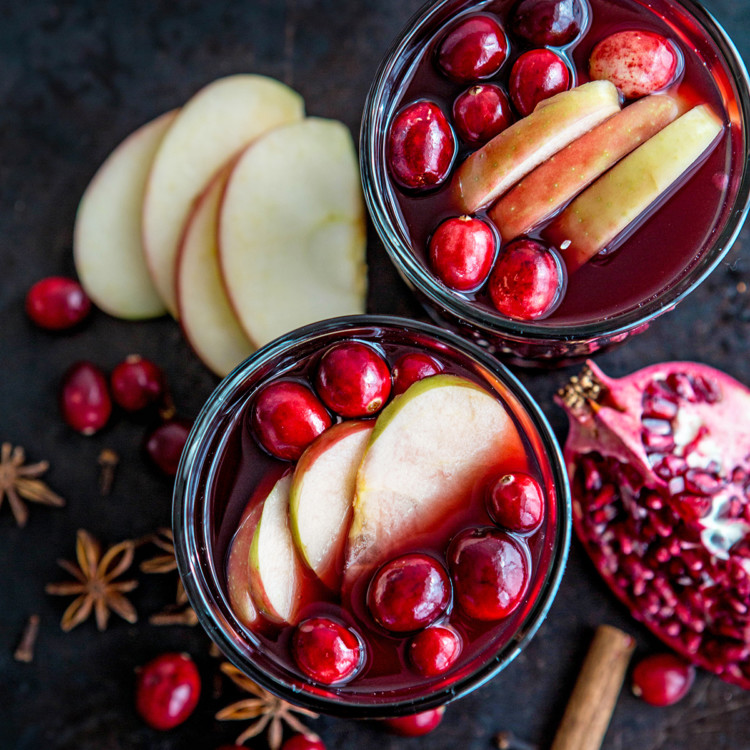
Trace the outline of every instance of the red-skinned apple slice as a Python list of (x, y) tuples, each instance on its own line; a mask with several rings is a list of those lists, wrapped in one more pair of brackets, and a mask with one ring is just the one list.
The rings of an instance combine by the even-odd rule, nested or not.
[(250, 502), (241, 520), (237, 531), (232, 541), (227, 563), (227, 589), (230, 602), (233, 612), (242, 623), (248, 627), (252, 628), (257, 624), (259, 617), (258, 609), (253, 599), (250, 588), (250, 577), (249, 560), (251, 543), (263, 509), (263, 503), (262, 498), (260, 502)]
[(300, 458), (295, 469), (290, 492), (290, 519), (292, 534), (303, 559), (324, 584), (334, 590), (338, 590), (343, 564), (344, 549), (350, 522), (356, 477), (374, 422), (370, 421), (346, 421), (333, 426), (320, 435), (306, 450)]
[(148, 267), (155, 285), (169, 312), (176, 314), (175, 264), (181, 233), (193, 203), (216, 172), (249, 143), (272, 128), (301, 119), (304, 114), (304, 105), (300, 96), (282, 83), (262, 76), (242, 74), (218, 79), (195, 94), (186, 104), (167, 132), (155, 157), (149, 176), (143, 206), (143, 245)]
[(154, 157), (164, 136), (177, 114), (175, 109), (140, 127), (115, 148), (100, 167), (86, 189), (79, 205), (75, 223), (73, 244), (75, 267), (82, 285), (89, 296), (99, 308), (116, 317), (128, 319), (145, 319), (165, 314), (165, 307), (151, 279), (145, 262), (141, 237), (141, 209), (148, 176)]

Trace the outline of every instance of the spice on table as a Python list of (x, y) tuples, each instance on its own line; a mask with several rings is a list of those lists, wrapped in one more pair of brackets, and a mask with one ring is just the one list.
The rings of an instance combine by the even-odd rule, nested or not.
[(98, 457), (98, 463), (100, 467), (99, 484), (99, 488), (101, 496), (108, 496), (111, 492), (116, 468), (119, 463), (119, 455), (112, 449), (105, 448), (100, 453)]
[(38, 635), (40, 623), (40, 617), (36, 614), (32, 614), (28, 619), (23, 631), (19, 644), (14, 653), (14, 659), (20, 662), (29, 663), (33, 661), (35, 643)]
[(517, 736), (511, 731), (507, 730), (498, 732), (493, 738), (494, 746), (500, 750), (539, 750), (537, 746), (528, 742)]

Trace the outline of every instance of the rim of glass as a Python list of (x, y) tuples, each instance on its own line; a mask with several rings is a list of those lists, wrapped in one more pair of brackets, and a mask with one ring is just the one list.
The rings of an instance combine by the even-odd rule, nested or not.
[[(355, 315), (326, 320), (297, 329), (275, 340), (253, 354), (223, 380), (205, 403), (192, 428), (180, 461), (174, 489), (172, 519), (178, 570), (190, 602), (206, 632), (235, 666), (263, 687), (290, 702), (321, 713), (360, 718), (378, 718), (410, 714), (443, 705), (481, 686), (510, 664), (532, 638), (545, 618), (559, 588), (570, 548), (572, 511), (570, 489), (561, 450), (546, 417), (524, 386), (504, 365), (476, 345), (431, 324), (393, 316), (373, 315)], [(556, 505), (559, 521), (555, 530), (550, 562), (536, 599), (513, 636), (496, 651), (493, 657), (472, 673), (454, 683), (416, 698), (402, 698), (380, 703), (357, 703), (357, 696), (328, 697), (308, 691), (301, 691), (293, 684), (268, 675), (236, 647), (233, 639), (234, 625), (223, 615), (219, 602), (223, 596), (220, 584), (209, 573), (210, 566), (202, 563), (210, 554), (204, 528), (196, 521), (198, 504), (202, 503), (201, 516), (205, 516), (206, 499), (197, 491), (206, 454), (200, 451), (204, 436), (209, 436), (212, 423), (221, 413), (221, 409), (244, 389), (248, 377), (311, 338), (330, 334), (379, 327), (396, 328), (425, 335), (456, 350), (489, 371), (505, 385), (531, 420), (547, 456), (556, 494)]]
[[(750, 166), (746, 157), (736, 194), (724, 227), (698, 261), (680, 278), (665, 290), (637, 307), (601, 320), (584, 323), (557, 325), (511, 320), (469, 303), (440, 284), (417, 258), (392, 221), (387, 197), (389, 186), (383, 154), (386, 120), (389, 116), (389, 81), (402, 55), (420, 35), (424, 26), (439, 22), (446, 6), (458, 4), (462, 10), (471, 5), (471, 0), (439, 0), (425, 4), (410, 20), (381, 62), (365, 102), (360, 133), (360, 167), (365, 198), (372, 220), (390, 258), (402, 275), (434, 304), (456, 317), (478, 328), (521, 340), (588, 340), (602, 336), (617, 336), (649, 322), (679, 303), (706, 279), (721, 262), (736, 240), (750, 209)], [(750, 76), (743, 60), (731, 39), (713, 15), (695, 0), (670, 0), (684, 7), (699, 23), (719, 49), (729, 72), (742, 125), (742, 141), (745, 155), (750, 153)], [(472, 5), (481, 11), (490, 0), (481, 0)]]

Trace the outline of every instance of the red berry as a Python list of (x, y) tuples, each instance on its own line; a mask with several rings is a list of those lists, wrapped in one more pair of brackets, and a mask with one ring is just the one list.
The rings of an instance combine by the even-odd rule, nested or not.
[(177, 474), (180, 459), (191, 428), (191, 423), (174, 418), (162, 422), (148, 433), (145, 443), (146, 452), (154, 464), (167, 476), (172, 477)]
[(532, 320), (545, 317), (553, 311), (563, 296), (564, 278), (563, 267), (557, 256), (547, 247), (536, 241), (521, 239), (508, 244), (500, 253), (489, 280), (489, 294), (496, 309), (505, 316), (520, 320)]
[(401, 356), (394, 364), (392, 372), (393, 378), (393, 391), (395, 395), (402, 393), (412, 384), (422, 379), (442, 372), (443, 366), (429, 355), (418, 352), (411, 352)]
[(158, 401), (164, 393), (165, 381), (163, 371), (149, 360), (143, 358), (139, 355), (134, 354), (129, 356), (115, 367), (110, 376), (110, 384), (113, 398), (118, 405), (127, 411), (138, 411)]
[(560, 56), (547, 49), (535, 49), (522, 54), (515, 62), (511, 71), (509, 86), (509, 91), (512, 102), (521, 115), (525, 116), (533, 112), (539, 102), (568, 89), (571, 81), (569, 69)]
[(371, 581), (367, 596), (368, 607), (375, 620), (383, 627), (392, 632), (408, 632), (424, 628), (436, 620), (446, 610), (451, 598), (451, 588), (447, 573), (436, 560), (425, 554), (411, 553), (390, 561), (381, 567)]
[(493, 521), (499, 525), (509, 530), (523, 533), (532, 531), (538, 527), (542, 519), (544, 507), (543, 494), (540, 486), (536, 479), (526, 473), (516, 472), (503, 475), (498, 478), (490, 488), (488, 499), (488, 511)]
[(296, 381), (280, 380), (265, 386), (256, 397), (252, 418), (252, 424), (255, 435), (263, 447), (274, 456), (287, 460), (297, 460), (306, 447), (320, 434), (331, 425), (331, 419), (324, 406), (310, 388)]
[(493, 528), (466, 530), (455, 537), (449, 546), (448, 557), (458, 605), (469, 617), (484, 621), (492, 621), (507, 617), (519, 606), (528, 588), (530, 568), (530, 555), (525, 544), (503, 532)]
[(499, 70), (506, 58), (508, 49), (507, 39), (500, 24), (492, 15), (477, 14), (460, 19), (448, 31), (439, 46), (437, 54), (438, 65), (448, 77), (459, 82), (471, 83), (493, 75)]
[(296, 734), (285, 741), (280, 750), (326, 750), (325, 745), (317, 735), (309, 734)]
[(112, 410), (112, 404), (108, 388), (107, 379), (103, 371), (92, 363), (83, 361), (75, 364), (67, 371), (63, 378), (60, 399), (62, 415), (66, 423), (73, 429), (85, 435), (91, 435), (103, 428), (108, 421)]
[(650, 704), (656, 706), (666, 706), (674, 704), (683, 698), (689, 691), (695, 678), (695, 670), (693, 666), (681, 658), (671, 653), (651, 655), (645, 658), (637, 664), (633, 671), (632, 678), (632, 689), (634, 694)]
[(362, 647), (356, 634), (342, 624), (324, 617), (315, 617), (302, 622), (296, 628), (292, 641), (292, 650), (295, 661), (300, 670), (312, 680), (327, 685), (337, 684), (352, 678), (358, 670), (362, 660)]
[(61, 330), (68, 329), (78, 324), (91, 312), (91, 302), (81, 286), (77, 281), (64, 277), (49, 277), (36, 282), (29, 290), (25, 300), (26, 311), (30, 319), (39, 327), (49, 330)]
[(391, 126), (388, 141), (388, 162), (394, 179), (405, 188), (418, 190), (437, 186), (447, 178), (453, 163), (456, 152), (456, 142), (449, 123), (444, 113), (435, 102), (420, 100), (407, 106), (396, 115)]
[(462, 645), (460, 637), (456, 631), (451, 628), (440, 626), (434, 626), (427, 628), (414, 636), (409, 647), (409, 658), (416, 671), (426, 677), (433, 677), (444, 673), (454, 664), (460, 654)]
[(470, 291), (482, 285), (490, 272), (496, 251), (496, 242), (495, 235), (488, 225), (480, 219), (468, 216), (462, 216), (448, 219), (439, 225), (429, 242), (429, 254), (432, 267), (439, 279), (448, 287), (460, 291)]
[(508, 127), (514, 119), (508, 98), (504, 91), (499, 86), (492, 84), (479, 84), (471, 87), (459, 95), (453, 103), (453, 116), (455, 127), (460, 137), (466, 142), (472, 145), (481, 145), (490, 140)]
[(322, 400), (331, 410), (346, 418), (369, 416), (379, 411), (388, 399), (391, 389), (391, 375), (388, 365), (380, 354), (370, 346), (357, 342), (347, 342), (330, 347), (323, 355), (317, 373), (316, 388)]
[(402, 736), (413, 737), (424, 735), (434, 730), (440, 723), (443, 717), (445, 711), (445, 707), (440, 707), (415, 714), (406, 716), (393, 718), (384, 720), (385, 725), (394, 733)]
[(512, 29), (516, 35), (536, 46), (563, 46), (573, 41), (580, 32), (584, 14), (580, 0), (522, 0), (517, 6), (512, 17)]
[(165, 653), (146, 664), (138, 672), (136, 688), (136, 709), (145, 722), (154, 729), (165, 730), (173, 728), (185, 721), (193, 712), (199, 700), (201, 685), (200, 675), (194, 662), (187, 654)]

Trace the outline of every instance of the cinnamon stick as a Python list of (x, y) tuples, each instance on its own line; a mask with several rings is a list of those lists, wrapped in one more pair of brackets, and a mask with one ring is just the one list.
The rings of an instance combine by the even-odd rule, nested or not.
[(635, 647), (634, 638), (612, 626), (602, 625), (597, 630), (566, 708), (565, 713), (554, 740), (551, 750), (599, 750), (605, 734), (623, 682), (629, 661)]

